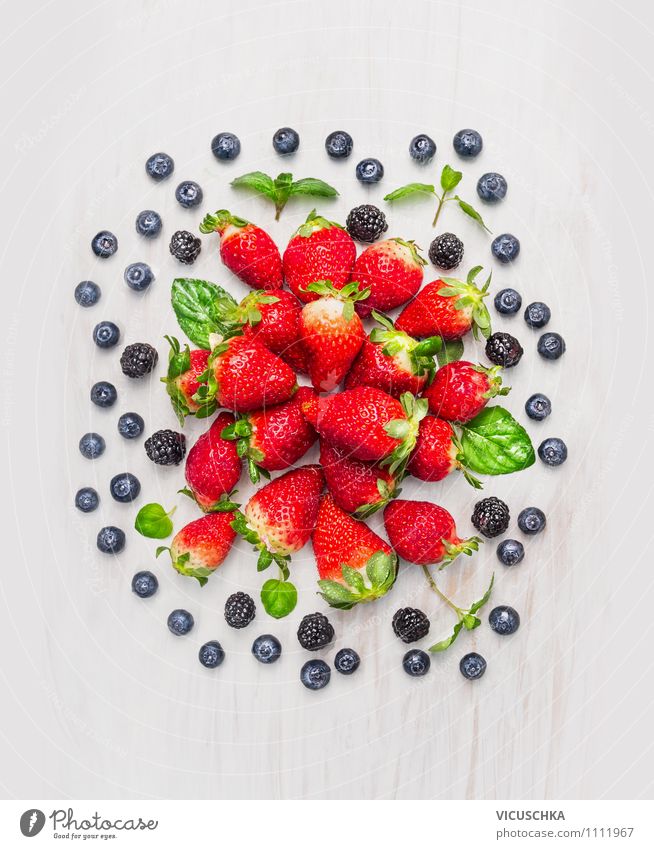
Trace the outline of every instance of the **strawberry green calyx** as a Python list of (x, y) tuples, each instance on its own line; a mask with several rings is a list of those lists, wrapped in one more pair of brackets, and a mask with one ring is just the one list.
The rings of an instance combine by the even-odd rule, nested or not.
[(428, 383), (432, 379), (435, 372), (435, 363), (433, 357), (441, 350), (443, 342), (440, 336), (433, 336), (419, 342), (404, 332), (396, 330), (391, 320), (385, 315), (373, 310), (372, 316), (382, 327), (372, 329), (370, 335), (370, 340), (375, 343), (383, 345), (383, 352), (390, 357), (404, 354), (408, 357), (412, 374), (417, 376), (428, 375)]
[(186, 416), (191, 412), (188, 406), (187, 399), (177, 385), (176, 380), (191, 368), (190, 349), (188, 344), (182, 349), (180, 343), (174, 336), (164, 336), (170, 346), (167, 376), (160, 379), (166, 386), (166, 390), (170, 398), (173, 409), (182, 427), (184, 426)]
[(393, 238), (390, 240), (406, 248), (410, 251), (413, 262), (420, 267), (427, 265), (427, 260), (425, 260), (419, 252), (418, 247), (413, 239), (408, 241), (400, 238)]
[(454, 461), (457, 469), (461, 471), (466, 481), (475, 489), (483, 489), (483, 484), (467, 467), (465, 454), (461, 443), (457, 435), (453, 433), (452, 440), (457, 452), (455, 456)]
[(350, 321), (354, 316), (354, 306), (356, 302), (364, 300), (368, 298), (370, 294), (370, 289), (366, 288), (360, 291), (360, 283), (356, 282), (351, 282), (347, 284), (340, 290), (335, 287), (331, 281), (327, 280), (323, 280), (313, 282), (307, 285), (304, 291), (308, 291), (313, 292), (323, 297), (331, 297), (343, 302), (343, 316), (346, 321)]
[(359, 506), (354, 512), (355, 517), (361, 519), (367, 519), (375, 513), (386, 506), (390, 501), (399, 496), (401, 492), (401, 487), (397, 486), (391, 487), (384, 479), (379, 478), (376, 485), (380, 496), (379, 500)]
[(480, 364), (473, 366), (474, 370), (486, 376), (488, 381), (488, 390), (481, 396), (485, 399), (490, 399), (499, 396), (507, 396), (511, 390), (511, 387), (506, 387), (502, 386), (502, 367), (497, 365), (488, 368)]
[(444, 297), (451, 297), (456, 298), (455, 306), (456, 310), (472, 308), (472, 329), (474, 338), (478, 339), (480, 333), (485, 339), (491, 335), (491, 322), (490, 315), (484, 301), (487, 296), (492, 276), (492, 271), (481, 290), (475, 284), (475, 279), (483, 267), (478, 265), (470, 270), (465, 283), (455, 278), (441, 278), (445, 286), (438, 290), (438, 294)]
[(223, 493), (218, 500), (210, 506), (199, 505), (195, 495), (187, 486), (177, 491), (177, 492), (193, 500), (206, 513), (232, 512), (238, 509), (242, 505), (232, 500), (237, 493), (236, 489), (229, 493)]
[(317, 231), (324, 229), (330, 229), (334, 228), (344, 230), (343, 226), (335, 222), (329, 220), (317, 214), (316, 208), (309, 213), (306, 220), (297, 230), (295, 234), (303, 238), (307, 238)]
[(206, 214), (199, 227), (200, 232), (204, 234), (209, 234), (213, 232), (221, 233), (229, 226), (240, 228), (247, 226), (250, 222), (245, 219), (233, 215), (228, 210), (222, 209), (213, 214)]
[(479, 549), (479, 544), (483, 542), (478, 536), (473, 536), (466, 539), (462, 539), (455, 543), (450, 542), (444, 539), (441, 540), (446, 552), (445, 556), (439, 565), (437, 570), (441, 571), (451, 564), (458, 556), (462, 554), (469, 556)]
[(240, 330), (247, 325), (253, 327), (262, 321), (260, 306), (279, 302), (279, 298), (264, 290), (256, 290), (247, 295), (240, 303), (227, 303), (221, 306), (219, 311), (221, 320), (229, 330)]
[(249, 477), (253, 484), (259, 483), (261, 475), (270, 480), (270, 473), (259, 465), (265, 459), (262, 451), (251, 443), (252, 427), (247, 414), (238, 414), (236, 421), (222, 430), (221, 437), (227, 440), (236, 441), (236, 445), (238, 456), (247, 460)]
[(427, 566), (423, 566), (423, 571), (431, 588), (448, 606), (455, 613), (457, 620), (452, 632), (449, 636), (430, 647), (428, 651), (436, 653), (444, 651), (452, 645), (463, 629), (471, 631), (479, 627), (481, 621), (475, 614), (489, 601), (494, 584), (494, 574), (492, 575), (490, 583), (482, 598), (472, 604), (467, 608), (462, 608), (457, 605), (440, 590)]
[(365, 565), (365, 576), (368, 580), (367, 584), (362, 570), (353, 569), (346, 564), (341, 565), (343, 581), (325, 580), (319, 580), (317, 585), (321, 588), (319, 594), (332, 607), (345, 610), (350, 609), (360, 603), (367, 603), (383, 596), (392, 588), (397, 576), (397, 558), (394, 554), (390, 554), (380, 551), (372, 555)]
[(229, 349), (229, 341), (234, 337), (242, 335), (242, 329), (239, 325), (224, 334), (212, 333), (208, 336), (211, 353), (208, 359), (208, 367), (198, 378), (199, 388), (193, 396), (193, 400), (198, 404), (198, 409), (195, 414), (197, 418), (206, 418), (212, 415), (218, 408), (216, 398), (219, 388), (213, 367), (215, 360)]
[(290, 574), (289, 569), (290, 555), (284, 555), (277, 553), (270, 552), (255, 530), (248, 525), (246, 516), (242, 512), (236, 511), (234, 520), (231, 523), (231, 527), (237, 533), (246, 541), (252, 544), (254, 548), (259, 554), (257, 564), (257, 571), (263, 571), (269, 567), (273, 562), (279, 567), (283, 580), (286, 581)]
[(188, 564), (190, 560), (190, 553), (186, 552), (175, 558), (170, 548), (166, 546), (159, 546), (156, 550), (156, 558), (164, 551), (170, 552), (172, 565), (175, 570), (182, 575), (195, 578), (201, 586), (204, 586), (214, 571), (206, 567), (189, 567)]
[(269, 199), (274, 203), (276, 212), (275, 219), (279, 220), (280, 215), (289, 199), (295, 196), (320, 197), (326, 198), (338, 196), (338, 192), (332, 186), (321, 180), (314, 178), (304, 178), (294, 181), (291, 173), (282, 172), (274, 179), (262, 172), (255, 171), (238, 177), (231, 182), (232, 187), (249, 189)]
[(406, 418), (392, 420), (385, 425), (385, 429), (388, 435), (402, 441), (392, 453), (381, 462), (380, 466), (387, 466), (390, 473), (401, 478), (416, 444), (420, 422), (428, 413), (428, 401), (422, 398), (417, 399), (411, 393), (405, 392), (399, 399), (406, 414)]

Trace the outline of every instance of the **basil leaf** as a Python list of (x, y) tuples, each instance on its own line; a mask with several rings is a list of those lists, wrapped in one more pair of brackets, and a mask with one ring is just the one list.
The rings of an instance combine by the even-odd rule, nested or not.
[(186, 278), (177, 278), (172, 282), (171, 301), (179, 326), (191, 341), (200, 348), (210, 350), (209, 336), (213, 333), (224, 334), (234, 326), (224, 319), (229, 310), (234, 310), (236, 302), (228, 292), (218, 285), (202, 280)]
[(464, 342), (460, 339), (455, 339), (457, 340), (446, 341), (440, 350), (436, 354), (437, 359), (439, 366), (443, 367), (446, 364), (460, 360), (464, 352)]
[(469, 204), (457, 196), (454, 197), (463, 212), (482, 226), (487, 232), (491, 232), (484, 222), (480, 214)]
[(386, 201), (392, 201), (404, 198), (416, 194), (435, 194), (435, 189), (434, 185), (419, 183), (410, 183), (391, 192), (383, 198)]
[(463, 621), (460, 621), (455, 624), (452, 634), (447, 638), (438, 642), (429, 648), (429, 652), (439, 652), (444, 651), (452, 645), (458, 636), (463, 626)]
[(251, 189), (269, 198), (274, 200), (276, 196), (276, 192), (275, 183), (269, 175), (259, 171), (255, 171), (243, 175), (234, 179), (231, 183), (231, 187), (239, 187)]
[(462, 173), (453, 169), (448, 165), (445, 165), (442, 171), (440, 180), (441, 186), (444, 192), (448, 192), (453, 190), (458, 185), (462, 178)]
[(321, 180), (316, 178), (302, 178), (290, 184), (290, 196), (300, 195), (320, 197), (334, 197), (338, 196), (338, 192), (332, 186)]
[(144, 537), (156, 539), (163, 539), (169, 536), (173, 530), (173, 524), (170, 517), (176, 508), (173, 508), (168, 514), (159, 503), (151, 503), (143, 506), (139, 511), (136, 517), (134, 528)]
[(288, 581), (283, 581), (276, 579), (272, 579), (265, 582), (261, 591), (261, 599), (266, 612), (273, 617), (279, 619), (285, 617), (295, 608), (297, 601), (297, 591), (294, 585)]
[(525, 430), (512, 416), (507, 410), (499, 406), (486, 407), (481, 413), (462, 427), (461, 446), (467, 468), (479, 474), (498, 475), (507, 474), (527, 468), (535, 462), (535, 454), (530, 438)]

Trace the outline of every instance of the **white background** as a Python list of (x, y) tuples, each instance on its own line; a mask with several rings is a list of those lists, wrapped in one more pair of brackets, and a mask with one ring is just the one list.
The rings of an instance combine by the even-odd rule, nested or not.
[[(652, 241), (652, 11), (642, 4), (602, 2), (324, 2), (76, 2), (6, 5), (2, 41), (2, 335), (3, 523), (0, 762), (2, 794), (19, 798), (652, 798), (651, 491), (653, 413), (649, 331), (649, 257)], [(298, 681), (305, 655), (293, 635), (301, 616), (323, 605), (313, 594), (315, 573), (310, 547), (293, 561), (301, 601), (290, 619), (276, 624), (262, 612), (244, 633), (226, 628), (221, 609), (231, 591), (259, 588), (252, 554), (240, 545), (204, 590), (153, 560), (154, 544), (131, 533), (124, 553), (114, 560), (95, 552), (95, 533), (103, 523), (130, 527), (140, 503), (177, 504), (182, 471), (153, 468), (139, 443), (124, 442), (115, 431), (118, 414), (133, 409), (144, 416), (148, 433), (176, 423), (157, 378), (166, 368), (163, 334), (176, 329), (168, 303), (170, 280), (180, 269), (166, 249), (175, 228), (196, 229), (203, 213), (225, 206), (266, 226), (281, 247), (312, 206), (299, 200), (275, 224), (270, 207), (227, 186), (232, 177), (253, 169), (326, 178), (342, 195), (320, 211), (342, 222), (350, 208), (411, 180), (433, 180), (444, 163), (458, 164), (450, 138), (466, 125), (482, 131), (484, 154), (464, 167), (461, 196), (475, 202), (475, 180), (488, 169), (503, 172), (510, 186), (505, 203), (484, 210), (491, 230), (519, 235), (523, 254), (509, 269), (491, 260), (488, 238), (452, 207), (441, 219), (466, 242), (464, 270), (478, 262), (494, 269), (493, 291), (512, 284), (529, 300), (546, 300), (569, 349), (561, 362), (544, 364), (535, 353), (537, 335), (518, 317), (493, 323), (518, 335), (527, 353), (506, 379), (514, 388), (505, 405), (526, 425), (523, 402), (534, 390), (548, 393), (555, 409), (545, 424), (528, 423), (534, 443), (553, 434), (567, 441), (571, 459), (554, 472), (538, 464), (521, 475), (487, 481), (485, 493), (506, 498), (515, 520), (522, 506), (539, 505), (549, 516), (546, 533), (528, 542), (524, 564), (510, 571), (498, 564), (493, 541), (442, 577), (443, 586), (462, 604), (478, 597), (496, 570), (495, 602), (515, 605), (524, 623), (514, 638), (500, 639), (485, 625), (436, 658), (426, 679), (411, 681), (400, 668), (404, 649), (389, 628), (393, 611), (407, 602), (430, 612), (432, 631), (424, 646), (448, 633), (453, 623), (414, 567), (405, 565), (392, 595), (372, 607), (332, 615), (338, 647), (352, 645), (364, 660), (350, 680), (334, 674), (328, 690), (310, 694)], [(158, 374), (138, 385), (121, 376), (117, 350), (102, 353), (90, 342), (93, 324), (106, 317), (121, 325), (122, 342), (153, 341), (162, 355)], [(415, 239), (426, 250), (433, 235), (429, 200), (388, 207), (389, 234)], [(441, 484), (405, 489), (450, 508), (465, 536), (476, 495), (459, 476)], [(219, 263), (216, 239), (207, 239), (192, 273), (222, 283), (240, 298), (246, 291)], [(106, 489), (111, 475), (128, 469), (140, 477), (144, 492), (135, 506), (116, 505)], [(282, 661), (266, 669), (248, 654), (253, 637), (270, 629), (284, 642)], [(124, 266), (139, 259), (152, 263), (158, 280), (144, 297), (129, 291), (121, 279)], [(234, 130), (242, 140), (243, 154), (230, 166), (215, 161), (209, 142), (219, 130)], [(423, 170), (408, 159), (408, 141), (423, 130), (439, 143), (436, 164)], [(148, 245), (134, 233), (134, 215), (143, 208), (156, 208), (164, 218), (164, 235)], [(346, 164), (329, 161), (322, 145), (329, 130), (349, 129), (356, 149)], [(302, 141), (298, 155), (283, 161), (271, 151), (271, 133), (282, 124), (298, 128)], [(144, 175), (144, 160), (163, 149), (177, 161), (174, 179), (156, 186)], [(371, 154), (387, 166), (383, 184), (367, 190), (354, 180), (354, 163)], [(131, 575), (143, 567), (157, 570), (161, 591), (146, 603), (129, 593)], [(206, 200), (198, 212), (179, 208), (173, 188), (184, 177), (202, 184)], [(459, 657), (472, 649), (483, 652), (490, 666), (484, 679), (471, 685), (458, 672)], [(91, 406), (87, 390), (99, 378), (115, 381), (120, 401), (108, 412)], [(94, 259), (89, 240), (102, 227), (118, 234), (120, 250), (109, 262)], [(184, 640), (167, 633), (166, 615), (180, 605), (194, 612), (196, 629)], [(93, 278), (104, 290), (99, 306), (82, 311), (71, 297), (76, 282)], [(103, 507), (87, 517), (73, 510), (73, 494), (84, 483), (98, 486)], [(228, 656), (218, 671), (203, 670), (196, 657), (199, 644), (216, 637)], [(107, 453), (93, 464), (77, 453), (78, 438), (93, 429), (107, 438)], [(189, 501), (175, 514), (178, 525), (196, 515)]]

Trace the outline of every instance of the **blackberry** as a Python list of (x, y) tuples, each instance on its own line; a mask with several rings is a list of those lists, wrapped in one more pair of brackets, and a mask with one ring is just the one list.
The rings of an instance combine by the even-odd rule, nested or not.
[(125, 376), (132, 378), (140, 378), (152, 372), (158, 361), (158, 354), (155, 348), (146, 343), (134, 343), (126, 347), (121, 356), (120, 361), (121, 368)]
[(349, 212), (346, 222), (346, 229), (352, 238), (365, 243), (371, 243), (377, 240), (388, 229), (388, 225), (385, 216), (383, 212), (373, 205), (369, 204), (364, 204), (353, 209)]
[(306, 616), (301, 621), (297, 632), (297, 636), (301, 646), (307, 650), (314, 651), (322, 648), (329, 644), (334, 638), (334, 628), (323, 614), (317, 612)]
[(155, 463), (159, 465), (178, 465), (184, 457), (186, 452), (186, 438), (183, 434), (175, 432), (169, 429), (158, 430), (145, 441), (144, 445), (147, 456)]
[(450, 270), (456, 268), (462, 260), (464, 252), (464, 246), (462, 241), (455, 235), (451, 233), (443, 233), (432, 241), (428, 253), (430, 261), (436, 266), (445, 270)]
[(194, 263), (201, 251), (201, 240), (188, 231), (182, 230), (174, 232), (169, 245), (169, 249), (171, 254), (182, 263), (189, 265)]
[(225, 604), (224, 614), (227, 624), (231, 627), (239, 629), (246, 627), (255, 617), (256, 609), (255, 603), (249, 594), (242, 592), (238, 592), (229, 596)]
[(477, 530), (487, 538), (495, 537), (503, 533), (508, 529), (510, 520), (510, 515), (508, 506), (501, 500), (495, 497), (489, 497), (483, 499), (476, 503), (474, 509), (471, 519), (472, 523)]
[(489, 337), (486, 343), (485, 350), (486, 355), (490, 361), (497, 365), (507, 368), (515, 366), (523, 356), (524, 351), (518, 340), (510, 334), (503, 332), (496, 332)]
[(423, 638), (429, 633), (430, 627), (430, 622), (426, 615), (418, 609), (408, 607), (399, 609), (393, 617), (392, 624), (394, 632), (403, 642), (408, 643), (414, 642)]

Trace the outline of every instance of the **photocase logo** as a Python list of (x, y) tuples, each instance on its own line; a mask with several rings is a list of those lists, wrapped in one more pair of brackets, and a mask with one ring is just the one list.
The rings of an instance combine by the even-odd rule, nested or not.
[(46, 818), (44, 813), (38, 809), (27, 809), (20, 818), (20, 829), (22, 834), (26, 837), (33, 837), (40, 833), (45, 824)]

